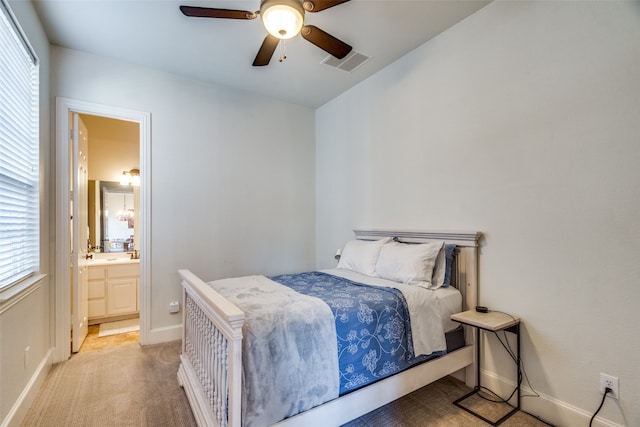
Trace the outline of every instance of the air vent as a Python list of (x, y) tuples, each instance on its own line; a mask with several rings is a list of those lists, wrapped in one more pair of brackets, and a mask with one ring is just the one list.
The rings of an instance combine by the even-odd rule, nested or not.
[(372, 58), (360, 52), (354, 50), (342, 59), (338, 59), (331, 55), (330, 55), (322, 61), (322, 63), (348, 72), (352, 72), (358, 68), (363, 64)]

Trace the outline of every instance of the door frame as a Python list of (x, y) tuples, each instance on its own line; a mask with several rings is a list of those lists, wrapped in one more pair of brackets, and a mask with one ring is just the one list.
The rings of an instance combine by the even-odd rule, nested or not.
[(150, 327), (150, 255), (151, 248), (150, 239), (151, 221), (150, 204), (151, 186), (151, 118), (150, 113), (125, 109), (62, 97), (56, 97), (56, 200), (55, 279), (55, 345), (54, 362), (66, 361), (71, 355), (69, 342), (71, 329), (70, 252), (70, 245), (69, 241), (70, 229), (69, 189), (70, 179), (69, 175), (71, 155), (69, 145), (70, 131), (69, 114), (73, 112), (139, 123), (140, 175), (141, 182), (140, 189), (140, 327), (140, 342), (143, 346), (148, 342)]

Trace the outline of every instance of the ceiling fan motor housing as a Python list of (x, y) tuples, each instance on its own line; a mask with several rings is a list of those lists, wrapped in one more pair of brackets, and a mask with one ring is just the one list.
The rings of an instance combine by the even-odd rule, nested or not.
[(304, 24), (304, 17), (305, 11), (300, 1), (296, 0), (262, 0), (260, 9), (260, 13), (264, 26), (271, 35), (280, 39), (288, 39), (297, 35)]

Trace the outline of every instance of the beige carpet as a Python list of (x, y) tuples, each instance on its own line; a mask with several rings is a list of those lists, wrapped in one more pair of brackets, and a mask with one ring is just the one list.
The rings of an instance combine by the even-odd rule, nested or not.
[[(128, 344), (117, 347), (76, 354), (69, 360), (54, 366), (21, 426), (73, 427), (166, 426), (190, 427), (196, 425), (184, 392), (178, 385), (176, 374), (179, 363), (180, 342), (141, 347), (137, 344)], [(485, 423), (450, 403), (471, 390), (461, 382), (451, 377), (447, 377), (349, 423), (346, 427), (380, 427), (467, 426), (487, 427)], [(546, 424), (520, 411), (503, 423), (500, 427), (538, 427)], [(470, 400), (469, 405), (475, 405), (487, 417), (501, 412), (499, 404), (488, 403), (479, 399), (478, 403)]]
[[(490, 427), (490, 425), (452, 404), (452, 402), (463, 396), (471, 390), (462, 382), (452, 377), (445, 377), (406, 396), (346, 424), (343, 427), (439, 427), (463, 426), (468, 427)], [(495, 422), (511, 409), (504, 404), (491, 402), (474, 395), (463, 402), (464, 406), (473, 410), (490, 420)], [(541, 427), (550, 425), (520, 410), (503, 422), (499, 427)]]
[(70, 427), (109, 426), (181, 426), (190, 427), (196, 425), (184, 392), (178, 384), (176, 375), (179, 362), (180, 342), (141, 347), (137, 343), (74, 355), (70, 360), (54, 366), (22, 424), (24, 426), (66, 426)]

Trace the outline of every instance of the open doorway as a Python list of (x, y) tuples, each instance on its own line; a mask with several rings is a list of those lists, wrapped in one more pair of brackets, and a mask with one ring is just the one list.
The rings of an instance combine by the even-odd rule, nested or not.
[[(140, 123), (86, 114), (80, 114), (78, 121), (84, 125), (88, 141), (85, 155), (88, 161), (87, 200), (81, 208), (88, 210), (79, 218), (87, 218), (87, 262), (83, 264), (87, 273), (87, 334), (83, 337), (75, 338), (80, 334), (71, 334), (73, 340), (83, 341), (73, 343), (71, 352), (86, 352), (139, 341), (139, 260), (141, 252), (138, 247), (141, 225), (140, 214)], [(72, 301), (71, 315), (73, 328), (74, 305)]]
[[(56, 295), (55, 304), (56, 346), (55, 361), (67, 360), (73, 347), (79, 348), (76, 342), (69, 346), (72, 326), (81, 322), (74, 313), (75, 301), (74, 296), (79, 295), (77, 284), (79, 258), (88, 260), (85, 277), (96, 286), (87, 290), (88, 324), (135, 319), (139, 322), (139, 342), (145, 344), (148, 329), (149, 295), (150, 166), (150, 114), (59, 97), (56, 101), (56, 199), (58, 204), (56, 219)], [(89, 202), (78, 202), (74, 193), (77, 178), (74, 159), (87, 154), (89, 158), (87, 185), (89, 189)], [(84, 123), (92, 146), (82, 154), (74, 142), (74, 116)], [(87, 237), (80, 242), (74, 232), (77, 228), (74, 217), (80, 217), (78, 209), (86, 205)], [(114, 224), (102, 213), (106, 210), (115, 211)], [(115, 206), (110, 209), (103, 206), (105, 197)], [(87, 254), (79, 257), (79, 248), (83, 248)], [(126, 186), (122, 178), (128, 178)], [(92, 214), (89, 206), (95, 206)], [(106, 191), (115, 188), (121, 191)]]

